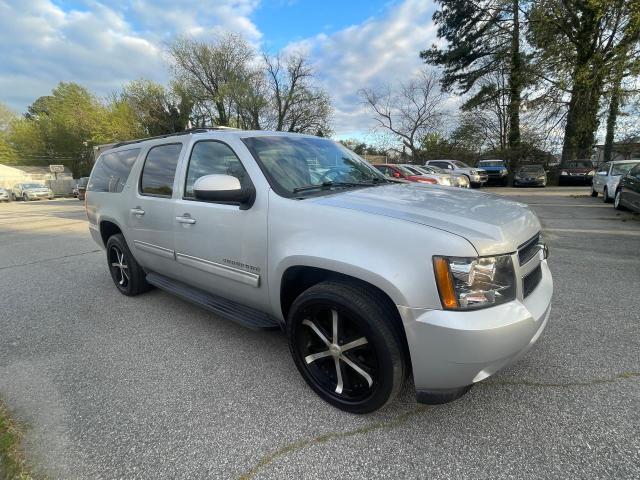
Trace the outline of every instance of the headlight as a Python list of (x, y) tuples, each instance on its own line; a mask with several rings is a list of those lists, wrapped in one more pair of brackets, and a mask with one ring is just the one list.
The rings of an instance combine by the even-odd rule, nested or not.
[(545, 176), (543, 175), (542, 175), (538, 177), (538, 180), (545, 180)]
[(494, 257), (482, 257), (470, 258), (433, 256), (433, 261), (435, 276), (442, 305), (445, 310), (471, 310), (498, 305), (514, 300), (516, 293), (515, 276), (511, 255), (503, 255)]
[(477, 171), (472, 169), (471, 171), (470, 169), (470, 174), (473, 175), (477, 175)]
[(500, 174), (504, 176), (504, 175), (508, 175), (506, 174), (508, 173), (506, 169), (504, 169), (500, 171)]
[(561, 171), (561, 173), (559, 174), (563, 175), (567, 175), (569, 174), (565, 171)]
[(588, 173), (589, 176), (593, 176), (595, 174), (595, 170), (593, 170), (589, 172)]

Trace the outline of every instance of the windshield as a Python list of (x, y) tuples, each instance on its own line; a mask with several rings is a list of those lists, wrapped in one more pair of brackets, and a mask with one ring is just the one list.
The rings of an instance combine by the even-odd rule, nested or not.
[[(350, 185), (338, 185), (342, 188), (356, 187), (366, 184), (388, 183), (384, 175), (354, 153), (337, 143), (327, 139), (315, 137), (262, 136), (245, 138), (243, 140), (265, 172), (274, 190), (285, 196), (291, 196), (303, 187), (326, 186), (333, 184), (350, 183)], [(310, 189), (302, 192), (306, 195), (318, 193), (320, 189)]]
[(564, 168), (593, 168), (591, 162), (589, 161), (570, 161), (572, 162), (567, 162), (564, 166)]
[(484, 167), (503, 167), (505, 163), (499, 160), (490, 160), (488, 161), (481, 161), (479, 162), (479, 166)]
[(24, 184), (23, 187), (25, 189), (45, 188), (47, 187), (43, 186), (45, 185), (32, 183), (33, 184)]
[(450, 162), (456, 166), (456, 167), (461, 168), (472, 168), (463, 162), (457, 160), (453, 160)]
[(638, 165), (638, 162), (629, 162), (631, 163), (627, 163), (613, 164), (611, 175), (624, 175), (628, 172), (636, 165)]
[(522, 167), (519, 171), (520, 173), (535, 174), (540, 174), (544, 173), (544, 168), (541, 166), (537, 165), (533, 165), (531, 166), (526, 166)]
[(408, 170), (409, 172), (409, 174), (416, 175), (421, 175), (425, 172), (423, 172), (417, 167), (408, 165), (404, 165), (400, 167), (405, 169), (403, 170)]

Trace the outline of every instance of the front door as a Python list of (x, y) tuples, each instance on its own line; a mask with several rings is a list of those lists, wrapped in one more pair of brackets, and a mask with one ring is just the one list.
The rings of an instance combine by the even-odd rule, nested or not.
[(268, 295), (266, 283), (267, 259), (267, 199), (258, 197), (251, 208), (242, 210), (239, 205), (196, 200), (193, 193), (193, 185), (198, 178), (212, 174), (230, 175), (239, 179), (242, 185), (252, 182), (241, 161), (229, 145), (218, 140), (202, 140), (194, 144), (186, 169), (182, 195), (176, 200), (175, 213), (175, 245), (179, 276), (185, 282), (215, 294), (259, 309), (268, 303)]
[(174, 221), (175, 223), (173, 192), (175, 175), (183, 143), (161, 144), (150, 148), (145, 159), (135, 195), (129, 196), (130, 200), (128, 215), (129, 229), (133, 238), (133, 245), (129, 245), (137, 261), (148, 271), (170, 275), (175, 266), (174, 251)]

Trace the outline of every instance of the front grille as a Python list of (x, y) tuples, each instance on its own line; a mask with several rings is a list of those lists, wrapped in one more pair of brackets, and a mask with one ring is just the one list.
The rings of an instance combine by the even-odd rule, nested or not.
[(519, 263), (521, 266), (525, 264), (530, 260), (537, 254), (540, 249), (538, 245), (539, 239), (539, 233), (518, 247), (518, 255)]
[(524, 277), (523, 282), (523, 297), (525, 298), (529, 296), (535, 289), (540, 282), (542, 278), (542, 272), (541, 267), (539, 264), (534, 270)]

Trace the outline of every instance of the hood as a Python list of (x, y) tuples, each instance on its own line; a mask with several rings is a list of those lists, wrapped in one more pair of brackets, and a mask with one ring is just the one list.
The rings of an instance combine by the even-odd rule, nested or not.
[(594, 168), (584, 167), (562, 167), (561, 166), (560, 171), (564, 171), (572, 173), (587, 173), (594, 170)]
[(417, 223), (449, 232), (465, 238), (474, 246), (480, 255), (502, 254), (512, 252), (540, 231), (541, 227), (537, 218), (527, 205), (505, 199), (496, 195), (463, 189), (413, 184), (393, 184), (354, 190), (307, 200), (322, 205), (359, 211)]

